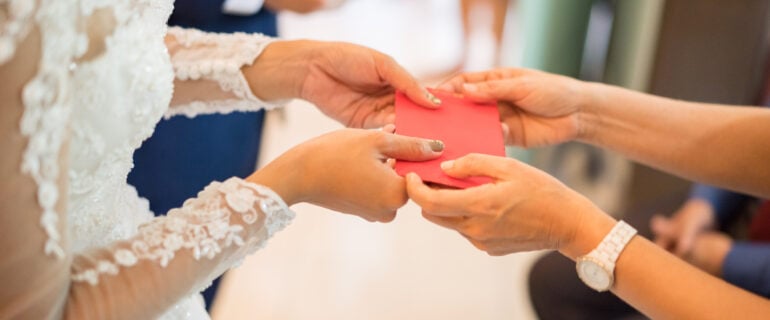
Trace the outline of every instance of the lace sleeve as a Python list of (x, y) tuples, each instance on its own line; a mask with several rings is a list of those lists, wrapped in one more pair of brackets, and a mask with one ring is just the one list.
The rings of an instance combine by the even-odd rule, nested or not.
[[(86, 52), (90, 38), (76, 29), (84, 23), (76, 10), (80, 8), (69, 1), (0, 0), (0, 82), (0, 197), (0, 318), (19, 319), (150, 319), (161, 315), (189, 294), (206, 286), (211, 279), (238, 263), (245, 255), (258, 249), (276, 232), (289, 223), (294, 215), (279, 196), (267, 188), (235, 178), (219, 183), (212, 183), (195, 198), (161, 218), (149, 218), (142, 227), (113, 224), (103, 218), (112, 215), (133, 215), (144, 218), (148, 211), (132, 212), (132, 207), (107, 206), (93, 207), (93, 211), (67, 208), (74, 203), (68, 178), (74, 175), (69, 155), (77, 147), (71, 138), (79, 110), (92, 112), (91, 107), (103, 105), (93, 101), (90, 106), (77, 105), (76, 92), (101, 88), (79, 86), (73, 79), (79, 56)], [(82, 231), (99, 224), (116, 229), (126, 228), (126, 235), (82, 251), (73, 249), (73, 230)], [(134, 126), (122, 128), (141, 132), (142, 127), (131, 121), (133, 114), (104, 112), (100, 115), (116, 115)], [(117, 170), (105, 170), (99, 179), (126, 178)], [(110, 154), (127, 153), (124, 140)], [(122, 167), (121, 162), (107, 156), (103, 163)], [(110, 128), (109, 132), (122, 133), (121, 128)], [(157, 10), (159, 6), (146, 6), (147, 10)], [(152, 48), (163, 48), (160, 42)], [(25, 8), (30, 3), (39, 5)], [(120, 198), (120, 193), (109, 193)]]
[(165, 116), (184, 115), (191, 117), (199, 114), (220, 113), (227, 113), (235, 111), (252, 111), (264, 108), (270, 109), (285, 104), (286, 101), (268, 102), (262, 101), (253, 94), (241, 70), (243, 66), (251, 65), (269, 43), (275, 39), (259, 34), (234, 33), (230, 34), (209, 33), (198, 30), (170, 27), (168, 33), (167, 44), (176, 76), (174, 98), (170, 107)]
[[(61, 150), (27, 155), (27, 147), (49, 149), (37, 140), (50, 141), (49, 133), (65, 136), (64, 132), (34, 131), (40, 134), (23, 133), (19, 126), (23, 119), (35, 113), (46, 122), (61, 119), (56, 109), (29, 109), (32, 104), (23, 104), (20, 95), (7, 94), (21, 87), (25, 77), (8, 77), (7, 70), (0, 66), (0, 78), (7, 87), (0, 88), (3, 115), (0, 122), (0, 148), (4, 151), (0, 161), (0, 232), (3, 236), (0, 245), (3, 256), (0, 267), (0, 318), (37, 319), (61, 318), (82, 319), (151, 319), (167, 312), (185, 311), (168, 309), (180, 301), (203, 288), (215, 277), (237, 264), (246, 255), (262, 247), (273, 234), (286, 226), (295, 217), (280, 197), (268, 188), (235, 178), (220, 183), (214, 182), (180, 208), (171, 210), (167, 216), (153, 219), (141, 227), (135, 237), (75, 254), (71, 248), (68, 226), (71, 222), (66, 212), (67, 195), (66, 160), (68, 139), (63, 139)], [(38, 174), (51, 179), (41, 180)], [(42, 167), (28, 167), (38, 163)]]
[[(214, 182), (199, 193), (197, 198), (187, 200), (181, 208), (173, 209), (164, 217), (157, 218), (141, 227), (137, 236), (132, 239), (116, 243), (107, 248), (96, 249), (75, 257), (72, 266), (72, 278), (73, 282), (67, 313), (75, 319), (93, 318), (98, 319), (114, 318), (143, 319), (156, 316), (182, 298), (205, 289), (213, 279), (228, 269), (239, 264), (246, 255), (260, 249), (272, 235), (286, 226), (295, 217), (280, 197), (267, 188), (236, 178), (232, 178), (222, 183)], [(94, 302), (107, 307), (95, 308)]]

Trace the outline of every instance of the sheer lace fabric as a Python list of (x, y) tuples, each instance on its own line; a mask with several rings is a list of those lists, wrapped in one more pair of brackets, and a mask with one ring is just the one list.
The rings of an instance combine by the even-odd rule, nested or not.
[[(138, 235), (129, 241), (114, 247), (112, 256), (92, 261), (90, 267), (75, 265), (76, 270), (71, 277), (75, 281), (85, 281), (93, 285), (98, 284), (100, 275), (117, 275), (120, 267), (134, 267), (140, 260), (148, 260), (156, 262), (162, 267), (167, 267), (179, 250), (185, 249), (190, 251), (194, 260), (213, 259), (224, 250), (232, 246), (243, 247), (239, 249), (248, 253), (254, 252), (264, 244), (263, 240), (285, 227), (293, 216), (279, 196), (267, 188), (235, 178), (231, 178), (223, 183), (214, 182), (199, 193), (197, 198), (190, 199), (180, 208), (170, 210), (166, 216), (159, 218), (139, 227)], [(255, 224), (262, 225), (260, 237), (249, 226)], [(204, 278), (210, 281), (218, 275), (215, 269), (214, 274)], [(236, 255), (240, 260), (243, 255)], [(200, 286), (194, 289), (203, 290)]]
[(209, 89), (215, 84), (226, 95), (220, 95), (218, 99), (204, 101), (198, 100), (182, 102), (166, 111), (166, 117), (182, 114), (191, 117), (198, 114), (215, 113), (227, 113), (235, 111), (250, 111), (265, 107), (270, 109), (285, 103), (281, 101), (273, 103), (267, 103), (254, 96), (241, 70), (244, 65), (250, 65), (262, 51), (273, 39), (263, 35), (255, 34), (236, 33), (227, 35), (204, 32), (176, 27), (170, 27), (168, 33), (173, 39), (169, 46), (175, 73), (177, 80), (192, 82), (201, 89)]
[[(4, 116), (0, 122), (3, 155), (0, 159), (1, 232), (5, 235), (0, 248), (5, 255), (0, 270), (4, 285), (0, 292), (0, 315), (23, 318), (153, 318), (208, 318), (199, 299), (191, 295), (260, 246), (294, 217), (280, 198), (267, 188), (237, 179), (211, 184), (196, 197), (162, 218), (153, 218), (147, 204), (125, 180), (132, 167), (132, 153), (149, 135), (172, 101), (188, 101), (167, 114), (194, 114), (238, 110), (255, 110), (266, 105), (253, 96), (239, 69), (253, 61), (270, 40), (256, 35), (213, 35), (194, 30), (174, 29), (172, 37), (180, 42), (169, 53), (166, 20), (172, 9), (172, 0), (0, 0), (0, 99)], [(216, 86), (204, 96), (183, 96), (202, 81)], [(193, 63), (197, 61), (209, 61), (212, 69)], [(196, 81), (189, 76), (195, 68), (200, 73)]]

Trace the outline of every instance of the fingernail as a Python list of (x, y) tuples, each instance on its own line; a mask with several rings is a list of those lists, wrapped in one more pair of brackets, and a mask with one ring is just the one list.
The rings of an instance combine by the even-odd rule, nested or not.
[(435, 152), (439, 152), (443, 151), (445, 146), (443, 142), (439, 140), (433, 140), (429, 142), (429, 143), (431, 150)]
[(439, 105), (443, 102), (431, 93), (430, 92), (426, 92), (426, 97), (435, 105)]
[(478, 86), (474, 84), (470, 84), (467, 83), (463, 84), (463, 86), (464, 90), (470, 92), (474, 92), (478, 91)]
[(454, 160), (448, 160), (450, 161), (445, 161), (440, 164), (440, 166), (442, 169), (443, 170), (447, 170), (451, 169), (454, 165)]

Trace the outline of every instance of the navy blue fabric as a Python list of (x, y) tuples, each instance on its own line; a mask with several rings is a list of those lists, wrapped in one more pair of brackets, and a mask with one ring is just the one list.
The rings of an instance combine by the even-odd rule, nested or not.
[[(770, 244), (754, 244), (746, 242), (735, 242), (730, 249), (722, 264), (722, 278), (729, 283), (763, 296), (770, 297)], [(747, 203), (755, 199), (752, 197), (727, 190), (697, 183), (692, 190), (691, 197), (700, 198), (710, 203), (713, 208), (718, 227), (723, 228), (735, 215), (740, 214)]]
[(735, 285), (765, 297), (770, 298), (770, 243), (757, 243), (735, 242), (725, 259), (723, 263), (723, 279)]
[[(181, 206), (186, 199), (193, 197), (204, 187), (214, 180), (221, 181), (233, 176), (246, 177), (255, 170), (257, 157), (259, 152), (264, 112), (199, 116), (192, 119), (182, 116), (161, 121), (157, 126), (153, 135), (134, 154), (135, 167), (129, 175), (128, 182), (137, 188), (139, 194), (149, 200), (151, 210), (157, 215), (165, 214), (170, 209)], [(222, 0), (177, 0), (168, 24), (217, 32), (258, 32), (273, 36), (277, 34), (276, 17), (272, 12), (264, 9), (252, 16), (238, 16), (226, 15), (221, 12)], [(218, 278), (207, 291), (203, 292), (207, 307), (211, 306), (219, 280)]]
[(701, 184), (695, 184), (692, 189), (690, 196), (692, 198), (699, 198), (704, 200), (710, 204), (713, 208), (716, 221), (720, 227), (724, 227), (733, 219), (735, 215), (741, 213), (743, 208), (755, 198), (746, 195), (707, 185)]
[(175, 8), (169, 20), (169, 25), (194, 28), (212, 32), (236, 32), (261, 33), (272, 36), (277, 36), (277, 27), (275, 14), (269, 10), (264, 8), (255, 15), (247, 16), (239, 16), (223, 14), (221, 9), (224, 0), (176, 0), (174, 4)]

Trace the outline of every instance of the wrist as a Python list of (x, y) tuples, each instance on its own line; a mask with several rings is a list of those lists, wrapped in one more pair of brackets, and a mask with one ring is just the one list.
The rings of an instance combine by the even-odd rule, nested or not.
[(579, 208), (579, 212), (574, 213), (580, 216), (577, 222), (572, 225), (571, 231), (567, 233), (563, 242), (559, 249), (562, 254), (573, 260), (588, 253), (599, 245), (603, 238), (610, 232), (617, 222), (617, 221), (586, 200), (587, 204)]
[(246, 178), (247, 181), (267, 187), (280, 196), (283, 201), (289, 206), (301, 202), (301, 197), (300, 192), (297, 187), (296, 181), (293, 177), (284, 175), (279, 173), (268, 165), (268, 166), (253, 173), (253, 174)]
[(264, 101), (284, 100), (300, 97), (302, 85), (309, 71), (309, 63), (315, 55), (315, 49), (316, 45), (314, 41), (298, 40), (291, 41), (275, 41), (266, 46), (262, 53), (258, 56), (252, 64), (243, 68), (242, 71), (254, 95)]
[(311, 175), (319, 170), (308, 168), (308, 164), (312, 161), (307, 161), (307, 155), (312, 153), (313, 150), (307, 150), (309, 143), (304, 143), (289, 150), (249, 176), (247, 180), (255, 183), (264, 185), (270, 188), (280, 196), (290, 206), (297, 203), (310, 201), (313, 197), (314, 188), (312, 182), (316, 179)]
[(600, 83), (590, 82), (581, 82), (582, 87), (580, 91), (579, 104), (579, 111), (578, 115), (579, 123), (577, 139), (576, 140), (588, 143), (593, 143), (596, 139), (603, 120), (603, 116), (607, 116), (604, 111), (608, 86)]

